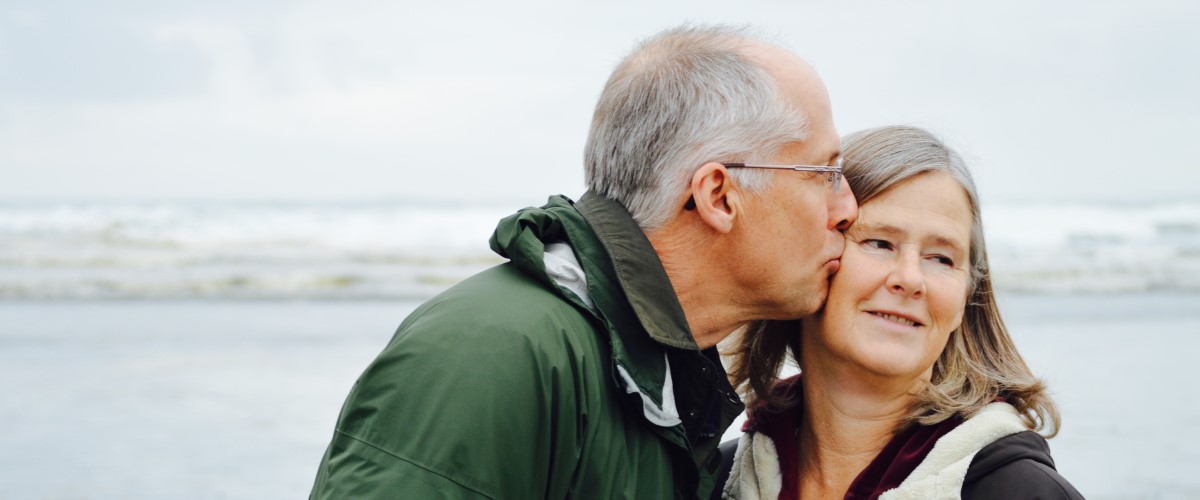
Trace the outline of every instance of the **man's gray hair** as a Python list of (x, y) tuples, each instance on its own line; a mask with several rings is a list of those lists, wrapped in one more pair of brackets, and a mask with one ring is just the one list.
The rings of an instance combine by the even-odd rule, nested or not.
[[(775, 79), (746, 53), (751, 43), (758, 42), (743, 30), (721, 26), (685, 26), (661, 32), (642, 43), (617, 66), (604, 88), (595, 111), (585, 153), (585, 172), (587, 189), (621, 203), (644, 231), (662, 226), (675, 212), (678, 198), (686, 191), (692, 176), (705, 162), (767, 162), (786, 144), (808, 139), (807, 114), (786, 102)], [(770, 179), (769, 172), (746, 169), (729, 172), (733, 178), (752, 193), (763, 189)]]

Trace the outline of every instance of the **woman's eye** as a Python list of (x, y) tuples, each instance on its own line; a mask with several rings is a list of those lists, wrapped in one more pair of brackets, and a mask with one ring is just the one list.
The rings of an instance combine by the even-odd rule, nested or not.
[(948, 267), (954, 267), (954, 261), (948, 257), (940, 255), (935, 255), (930, 257), (940, 264), (944, 265)]
[(893, 248), (892, 243), (886, 240), (876, 239), (863, 239), (860, 243), (866, 247), (870, 249), (877, 250), (890, 250)]

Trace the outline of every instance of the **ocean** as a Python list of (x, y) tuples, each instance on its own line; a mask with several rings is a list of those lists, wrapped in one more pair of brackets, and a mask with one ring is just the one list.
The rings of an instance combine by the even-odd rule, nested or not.
[[(119, 498), (305, 498), (343, 400), (360, 372), (387, 342), (398, 323), (423, 300), (469, 274), (500, 262), (485, 243), (496, 221), (512, 212), (513, 206), (453, 206), (392, 203), (329, 204), (311, 203), (31, 203), (0, 206), (0, 405), (0, 499)], [(1036, 373), (1045, 378), (1063, 413), (1063, 432), (1050, 442), (1060, 471), (1089, 498), (1200, 498), (1199, 405), (1190, 398), (1191, 354), (1200, 350), (1200, 203), (1120, 205), (1042, 203), (985, 206), (985, 223), (1001, 307), (1021, 351)]]
[[(501, 261), (486, 245), (496, 221), (512, 213), (517, 206), (411, 204), (396, 202), (364, 203), (46, 203), (0, 204), (0, 299), (341, 299), (422, 299), (471, 274)], [(1124, 204), (1036, 203), (996, 204), (984, 207), (985, 227), (995, 283), (999, 289), (1030, 293), (1081, 293), (1200, 292), (1200, 202)]]

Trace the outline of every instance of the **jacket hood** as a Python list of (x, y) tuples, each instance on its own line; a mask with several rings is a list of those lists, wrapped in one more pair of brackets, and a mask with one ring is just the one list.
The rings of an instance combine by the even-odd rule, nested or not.
[[(615, 382), (631, 396), (631, 403), (650, 421), (683, 446), (684, 436), (676, 427), (681, 421), (676, 409), (673, 383), (666, 354), (653, 332), (673, 329), (659, 324), (684, 324), (684, 330), (675, 333), (675, 337), (685, 336), (694, 348), (682, 311), (652, 248), (639, 228), (629, 220), (630, 227), (611, 228), (618, 220), (630, 218), (620, 205), (589, 193), (585, 195), (580, 208), (565, 196), (551, 196), (544, 207), (524, 209), (500, 221), (489, 242), (494, 252), (508, 258), (526, 274), (542, 282), (604, 324), (613, 358)], [(545, 259), (547, 245), (560, 242), (568, 244), (582, 267), (586, 278), (588, 299), (595, 305), (594, 309), (573, 292), (564, 288), (547, 270)], [(628, 279), (615, 262), (636, 262), (647, 268), (651, 259), (662, 277), (644, 271)], [(586, 206), (588, 201), (605, 205), (589, 210)], [(612, 251), (620, 258), (612, 258), (607, 250), (615, 245)], [(600, 219), (596, 225), (585, 214)], [(672, 304), (678, 313), (672, 316)], [(597, 227), (611, 229), (605, 233)], [(654, 331), (647, 324), (658, 326)]]
[(568, 237), (563, 217), (575, 212), (572, 201), (564, 196), (551, 196), (544, 207), (536, 208), (526, 208), (501, 220), (489, 240), (489, 244), (492, 250), (501, 256), (509, 259), (525, 273), (552, 287), (554, 283), (546, 271), (544, 256), (547, 244), (566, 241)]
[[(706, 497), (720, 456), (716, 451), (721, 430), (728, 426), (744, 408), (726, 378), (714, 347), (703, 351), (696, 345), (678, 296), (653, 245), (622, 204), (588, 191), (575, 203), (563, 196), (552, 196), (544, 207), (524, 209), (500, 222), (490, 241), (491, 248), (528, 276), (539, 281), (596, 321), (598, 334), (604, 335), (610, 349), (613, 385), (625, 395), (620, 399), (626, 411), (640, 414), (662, 438), (690, 456), (697, 469), (683, 468), (676, 480), (685, 484), (696, 480), (698, 490)], [(559, 243), (566, 245), (575, 258), (571, 260)], [(567, 272), (561, 266), (568, 260)]]

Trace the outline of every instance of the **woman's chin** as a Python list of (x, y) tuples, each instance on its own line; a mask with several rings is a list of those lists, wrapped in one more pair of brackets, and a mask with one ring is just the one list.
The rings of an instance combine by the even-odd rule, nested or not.
[(927, 372), (929, 367), (916, 354), (900, 349), (876, 349), (869, 352), (860, 353), (855, 361), (865, 376), (872, 378), (886, 378), (900, 380), (915, 380)]

